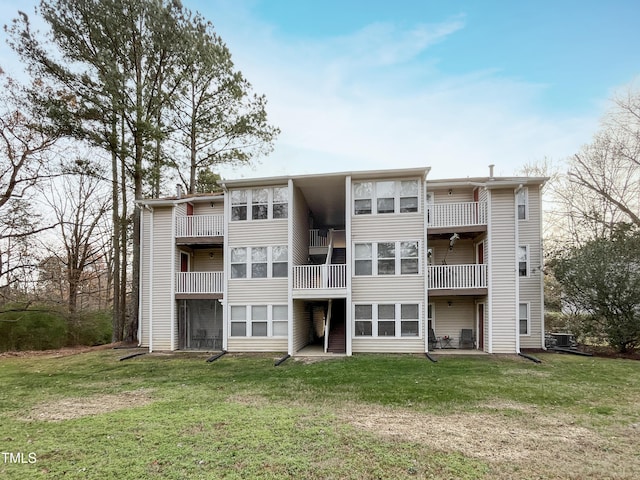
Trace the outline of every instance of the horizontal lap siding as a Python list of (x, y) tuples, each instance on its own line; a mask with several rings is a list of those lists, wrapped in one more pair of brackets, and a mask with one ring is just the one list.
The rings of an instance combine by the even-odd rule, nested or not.
[(142, 237), (143, 248), (141, 256), (141, 279), (142, 301), (140, 306), (141, 318), (141, 337), (139, 340), (142, 347), (149, 347), (149, 317), (150, 311), (149, 307), (150, 303), (150, 283), (151, 279), (150, 274), (151, 234), (150, 229), (152, 212), (142, 208), (142, 219), (143, 239)]
[(287, 352), (288, 348), (288, 342), (286, 338), (277, 338), (277, 339), (265, 337), (249, 338), (239, 338), (229, 337), (228, 342), (228, 351), (233, 352)]
[(288, 302), (288, 278), (280, 278), (268, 279), (228, 279), (228, 289), (227, 291), (229, 304), (256, 304), (261, 303), (268, 304), (272, 303), (285, 304)]
[(402, 302), (424, 303), (424, 276), (408, 276), (384, 276), (362, 277), (357, 276), (352, 278), (352, 302), (375, 302), (380, 301), (397, 303)]
[(475, 246), (472, 240), (457, 240), (452, 250), (449, 250), (450, 244), (448, 240), (430, 240), (428, 246), (433, 249), (434, 255), (432, 262), (433, 265), (442, 265), (446, 260), (446, 264), (452, 265), (469, 264), (476, 264)]
[(229, 222), (228, 242), (230, 247), (284, 245), (288, 245), (288, 223), (287, 219), (279, 219), (277, 220), (243, 221)]
[(431, 189), (427, 183), (428, 192), (433, 193), (434, 203), (440, 204), (443, 203), (456, 203), (469, 202), (473, 201), (473, 189), (469, 188), (453, 188), (450, 196), (448, 188), (442, 189)]
[(352, 217), (351, 233), (353, 242), (376, 241), (415, 240), (423, 240), (424, 236), (424, 221), (423, 212), (411, 213), (381, 215), (358, 215)]
[(293, 311), (289, 318), (293, 321), (293, 353), (297, 352), (307, 344), (309, 340), (310, 328), (309, 312), (304, 301), (294, 300), (293, 303)]
[[(223, 271), (224, 267), (223, 256), (222, 249), (209, 249), (201, 250), (199, 249), (194, 251), (191, 260), (191, 271), (198, 272), (218, 272)], [(213, 254), (213, 257), (210, 255)]]
[(213, 204), (215, 206), (211, 207), (211, 202), (204, 202), (194, 203), (193, 214), (196, 215), (224, 215), (224, 202), (220, 201)]
[(352, 352), (357, 353), (421, 353), (425, 351), (425, 344), (424, 339), (420, 339), (384, 338), (370, 338), (354, 337), (352, 341)]
[(515, 198), (513, 189), (506, 189), (502, 190), (491, 190), (491, 237), (489, 246), (491, 259), (491, 267), (490, 272), (492, 283), (492, 318), (488, 320), (492, 322), (492, 347), (493, 353), (514, 353), (516, 349), (515, 339), (516, 325), (515, 288), (515, 278), (516, 270), (514, 241), (515, 237)]
[(540, 348), (542, 343), (542, 311), (541, 284), (543, 280), (542, 271), (542, 250), (540, 224), (541, 209), (540, 188), (532, 185), (528, 190), (529, 214), (528, 219), (519, 222), (520, 245), (529, 245), (530, 265), (530, 276), (526, 278), (520, 277), (520, 303), (530, 303), (530, 335), (520, 336), (521, 348)]
[(293, 265), (303, 265), (308, 263), (309, 251), (308, 247), (309, 241), (309, 224), (308, 213), (309, 211), (307, 203), (302, 193), (298, 187), (294, 187), (294, 191), (293, 210), (292, 214), (293, 226), (292, 251)]
[(172, 229), (172, 211), (171, 207), (154, 208), (154, 214), (152, 238), (153, 244), (153, 292), (151, 300), (153, 305), (152, 332), (152, 346), (154, 350), (171, 350), (172, 305), (175, 300), (171, 289), (173, 272), (172, 261), (175, 262), (175, 253), (172, 257), (174, 241)]
[(475, 301), (472, 299), (465, 299), (458, 297), (453, 297), (451, 300), (451, 306), (447, 305), (449, 300), (445, 299), (435, 299), (429, 302), (434, 305), (432, 312), (433, 318), (435, 335), (439, 337), (444, 336), (448, 336), (453, 338), (452, 346), (457, 347), (462, 329), (472, 329), (477, 338), (475, 311)]

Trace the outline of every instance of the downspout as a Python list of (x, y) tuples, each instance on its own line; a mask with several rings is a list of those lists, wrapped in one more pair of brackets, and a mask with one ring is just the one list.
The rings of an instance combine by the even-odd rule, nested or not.
[(176, 204), (174, 203), (172, 207), (171, 226), (171, 233), (170, 278), (170, 290), (171, 294), (170, 305), (171, 330), (170, 335), (170, 350), (172, 351), (176, 350), (175, 341), (175, 332), (177, 323), (176, 318), (175, 279), (176, 267), (176, 243), (175, 239), (176, 219)]
[(514, 248), (515, 254), (514, 261), (515, 259), (515, 318), (515, 339), (516, 353), (520, 355), (520, 346), (519, 317), (519, 311), (520, 287), (518, 258), (519, 248), (519, 228), (518, 209), (517, 196), (524, 186), (521, 183), (514, 191), (514, 230), (515, 244)]
[(543, 230), (543, 226), (542, 189), (542, 185), (540, 185), (538, 195), (539, 200), (540, 220), (539, 230), (540, 240), (540, 266), (541, 264), (540, 273), (540, 306), (541, 316), (540, 320), (541, 328), (541, 348), (546, 351), (545, 336), (545, 312), (544, 289), (544, 271), (543, 267), (544, 257), (544, 243), (542, 234)]
[(148, 308), (149, 320), (149, 352), (153, 352), (153, 290), (154, 278), (153, 274), (154, 272), (153, 268), (154, 264), (153, 260), (154, 258), (154, 243), (153, 239), (154, 219), (154, 211), (153, 207), (147, 205), (146, 208), (150, 210), (151, 214), (150, 219), (150, 226), (149, 230), (150, 236), (150, 248), (149, 275), (149, 304)]
[(221, 183), (224, 194), (224, 202), (223, 209), (224, 213), (223, 218), (223, 262), (223, 297), (222, 301), (223, 309), (223, 340), (222, 351), (228, 351), (228, 320), (230, 317), (230, 313), (228, 305), (228, 278), (230, 270), (230, 259), (228, 243), (229, 220), (231, 211), (230, 208), (229, 193), (225, 183)]
[(493, 257), (492, 252), (493, 244), (492, 209), (492, 191), (488, 189), (487, 192), (487, 232), (487, 270), (488, 268), (487, 277), (488, 275), (487, 284), (488, 289), (487, 302), (487, 349), (488, 353), (493, 353), (493, 280)]
[[(288, 179), (288, 199), (289, 205), (288, 209), (289, 213), (287, 218), (288, 224), (287, 228), (288, 230), (288, 258), (287, 260), (288, 264), (287, 283), (288, 293), (287, 297), (288, 307), (288, 352), (287, 356), (293, 355), (293, 338), (294, 328), (293, 321), (294, 317), (293, 312), (293, 238), (294, 231), (293, 230), (294, 214), (296, 213), (293, 207), (295, 207), (294, 196), (293, 179)], [(308, 237), (308, 228), (306, 234)]]
[(352, 188), (351, 176), (345, 177), (345, 236), (346, 258), (346, 274), (347, 288), (345, 314), (346, 355), (351, 357), (352, 353), (352, 264), (352, 234), (351, 230), (352, 226), (352, 217), (353, 209), (351, 192)]
[[(138, 295), (138, 330), (137, 328), (138, 347), (142, 346), (142, 325), (144, 320), (144, 316), (142, 313), (144, 308), (143, 301), (143, 288), (139, 288)], [(142, 277), (142, 273), (144, 269), (144, 256), (143, 254), (145, 242), (144, 241), (144, 208), (140, 208), (140, 250), (139, 267), (140, 277)], [(139, 284), (141, 284), (141, 279), (139, 279)]]
[(428, 358), (433, 361), (433, 359), (429, 356), (428, 339), (429, 335), (428, 316), (429, 301), (427, 264), (428, 240), (428, 224), (426, 200), (428, 192), (427, 181), (427, 172), (424, 176), (423, 180), (424, 184), (423, 191), (423, 201), (419, 203), (422, 205), (423, 213), (423, 234), (424, 232), (423, 240), (424, 244), (422, 260), (422, 274), (424, 285), (424, 298), (423, 319), (424, 351)]

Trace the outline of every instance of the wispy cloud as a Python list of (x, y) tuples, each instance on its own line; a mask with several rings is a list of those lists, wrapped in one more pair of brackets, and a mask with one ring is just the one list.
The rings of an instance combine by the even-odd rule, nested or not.
[(224, 172), (228, 175), (263, 175), (425, 165), (432, 165), (434, 177), (484, 175), (488, 163), (496, 163), (499, 173), (510, 174), (524, 163), (549, 156), (559, 158), (568, 155), (584, 141), (595, 127), (596, 118), (553, 118), (537, 107), (536, 100), (546, 86), (511, 79), (494, 70), (476, 71), (454, 75), (439, 70), (437, 58), (430, 54), (430, 47), (465, 28), (463, 18), (456, 18), (437, 24), (411, 26), (405, 29), (390, 23), (375, 23), (347, 35), (321, 41), (280, 39), (274, 30), (257, 24), (251, 36), (232, 40), (232, 51), (257, 89), (267, 94), (270, 116), (283, 132), (272, 155), (253, 171)]

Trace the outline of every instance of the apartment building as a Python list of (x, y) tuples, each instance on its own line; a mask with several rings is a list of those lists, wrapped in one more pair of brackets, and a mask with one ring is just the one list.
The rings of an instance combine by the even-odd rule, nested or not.
[(522, 348), (544, 348), (541, 212), (541, 190), (545, 177), (489, 177), (428, 180), (429, 168), (425, 168), (367, 171), (224, 181), (222, 194), (177, 196), (139, 201), (142, 211), (141, 233), (140, 344), (152, 350), (190, 350), (242, 352), (280, 352), (295, 355), (313, 349), (345, 355), (362, 352), (420, 353), (442, 349), (464, 349), (495, 353), (517, 353)]

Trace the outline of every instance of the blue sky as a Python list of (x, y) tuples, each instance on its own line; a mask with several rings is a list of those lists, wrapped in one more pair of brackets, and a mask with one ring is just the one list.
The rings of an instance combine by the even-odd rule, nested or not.
[[(272, 154), (253, 167), (222, 171), (225, 177), (276, 175), (430, 165), (432, 178), (487, 175), (487, 164), (496, 163), (496, 174), (511, 175), (525, 163), (549, 158), (560, 162), (590, 140), (613, 94), (637, 81), (640, 74), (640, 2), (619, 0), (547, 1), (402, 1), (182, 0), (185, 5), (210, 19), (231, 50), (236, 65), (252, 83), (256, 92), (267, 95), (270, 119), (283, 130)], [(15, 14), (15, 3), (0, 0), (0, 15), (7, 20)], [(5, 46), (0, 48), (0, 65), (9, 62)], [(30, 11), (31, 0), (20, 2), (21, 8)]]

